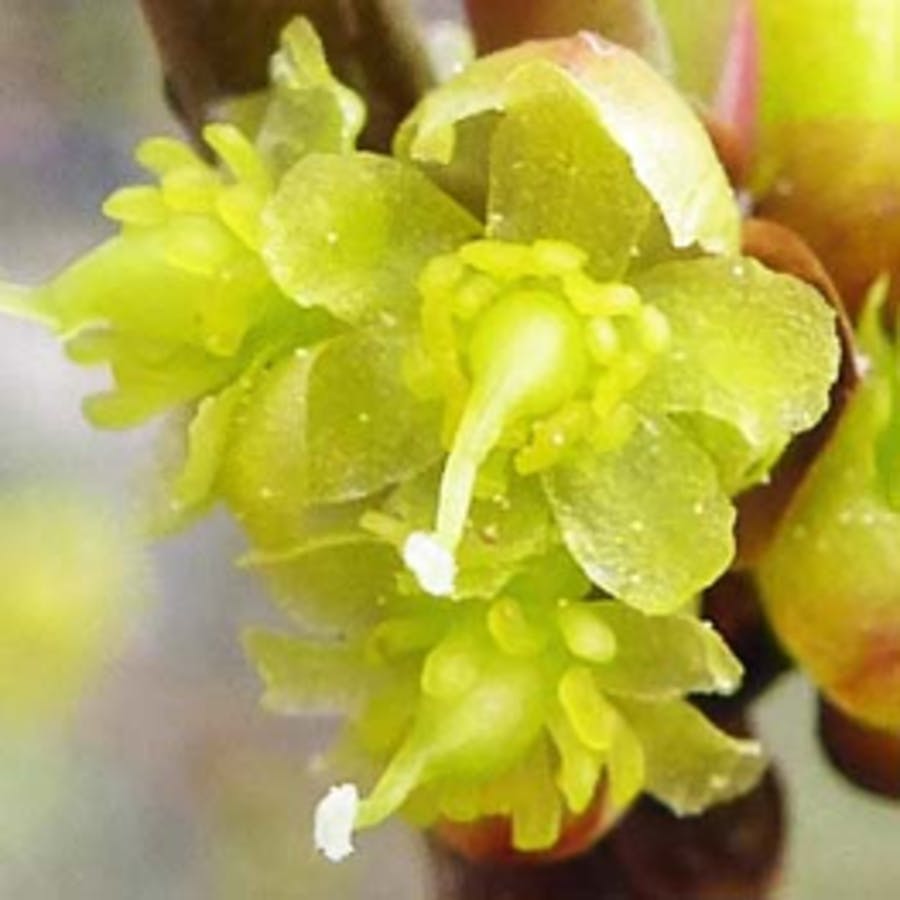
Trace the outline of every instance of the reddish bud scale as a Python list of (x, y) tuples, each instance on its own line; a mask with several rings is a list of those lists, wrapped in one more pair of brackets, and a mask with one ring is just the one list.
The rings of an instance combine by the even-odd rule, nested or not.
[(536, 865), (560, 862), (582, 854), (605, 835), (619, 819), (620, 814), (610, 810), (605, 799), (605, 792), (601, 786), (595, 799), (583, 814), (576, 816), (570, 814), (557, 843), (549, 850), (537, 852), (522, 852), (513, 847), (511, 821), (503, 817), (491, 817), (471, 823), (461, 823), (442, 820), (433, 829), (433, 833), (439, 841), (470, 862), (509, 865)]
[(772, 772), (748, 795), (696, 817), (678, 818), (650, 800), (642, 801), (607, 839), (586, 853), (561, 863), (542, 857), (511, 861), (552, 863), (545, 865), (504, 865), (511, 860), (484, 854), (472, 861), (434, 847), (432, 855), (441, 900), (496, 900), (503, 896), (520, 900), (617, 900), (626, 897), (635, 900), (724, 900), (759, 900), (770, 895), (780, 873), (785, 839), (784, 801), (778, 780)]

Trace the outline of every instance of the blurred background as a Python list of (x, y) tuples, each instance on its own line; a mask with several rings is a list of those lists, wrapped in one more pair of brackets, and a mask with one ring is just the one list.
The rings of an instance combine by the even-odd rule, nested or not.
[[(258, 683), (243, 658), (237, 637), (243, 627), (275, 618), (257, 584), (231, 564), (242, 548), (241, 536), (222, 514), (152, 548), (144, 560), (129, 535), (142, 484), (154, 466), (154, 430), (123, 433), (95, 432), (80, 418), (79, 402), (104, 379), (66, 363), (55, 341), (36, 325), (0, 319), (0, 688), (27, 682), (46, 699), (42, 715), (24, 718), (0, 707), (0, 897), (27, 900), (228, 900), (298, 898), (305, 900), (430, 900), (438, 896), (421, 839), (399, 825), (366, 834), (354, 859), (338, 868), (318, 860), (311, 847), (311, 809), (329, 781), (320, 756), (333, 730), (329, 721), (276, 719), (257, 709)], [(163, 103), (157, 62), (135, 0), (0, 0), (0, 276), (22, 282), (41, 280), (112, 231), (98, 211), (105, 194), (138, 174), (129, 154), (136, 140), (150, 133), (178, 133)], [(786, 856), (775, 896), (789, 900), (890, 899), (900, 883), (900, 809), (850, 788), (827, 766), (816, 744), (812, 690), (794, 675), (783, 680), (756, 710), (761, 734), (779, 767), (789, 818)], [(14, 591), (40, 574), (46, 599), (81, 615), (75, 601), (85, 578), (99, 579), (109, 602), (86, 612), (104, 638), (82, 652), (94, 655), (85, 671), (63, 667), (58, 647), (47, 650), (55, 664), (41, 670), (40, 657), (4, 641), (3, 628), (16, 616)], [(105, 572), (96, 547), (105, 547), (121, 564)], [(451, 4), (422, 4), (424, 16), (448, 15)]]

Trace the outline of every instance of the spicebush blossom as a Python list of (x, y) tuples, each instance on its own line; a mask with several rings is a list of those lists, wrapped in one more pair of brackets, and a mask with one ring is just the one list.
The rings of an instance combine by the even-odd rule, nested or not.
[[(163, 182), (114, 196), (107, 208), (124, 223), (122, 234), (35, 294), (35, 306), (63, 332), (77, 361), (110, 363), (119, 391), (91, 408), (100, 425), (128, 424), (186, 402), (192, 410), (185, 463), (172, 484), (179, 512), (222, 499), (243, 523), (253, 546), (245, 562), (264, 570), (281, 604), (302, 624), (304, 636), (250, 634), (247, 647), (266, 679), (270, 705), (297, 710), (335, 701), (349, 710), (346, 741), (384, 770), (364, 799), (343, 788), (323, 803), (318, 829), (326, 854), (346, 856), (352, 828), (373, 826), (400, 808), (420, 823), (509, 816), (515, 844), (526, 851), (552, 847), (570, 819), (600, 800), (619, 812), (644, 788), (680, 812), (693, 812), (747, 789), (762, 769), (758, 747), (720, 733), (684, 700), (692, 692), (734, 690), (740, 667), (721, 640), (689, 611), (690, 600), (728, 567), (734, 554), (731, 495), (764, 477), (793, 435), (813, 426), (825, 410), (839, 355), (832, 312), (814, 289), (739, 255), (737, 206), (703, 130), (678, 95), (636, 56), (590, 35), (530, 44), (485, 58), (425, 97), (400, 130), (392, 157), (357, 151), (360, 103), (331, 77), (312, 29), (300, 20), (289, 27), (273, 68), (273, 89), (257, 135), (215, 125), (206, 136), (231, 176), (171, 142), (147, 144), (142, 154)], [(6, 306), (22, 311), (22, 291), (7, 289)]]

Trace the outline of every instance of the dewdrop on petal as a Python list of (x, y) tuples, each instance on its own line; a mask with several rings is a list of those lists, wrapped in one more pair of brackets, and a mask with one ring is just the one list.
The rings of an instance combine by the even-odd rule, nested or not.
[(350, 782), (342, 785), (331, 787), (326, 795), (317, 805), (314, 822), (314, 840), (316, 848), (328, 859), (333, 862), (340, 862), (352, 854), (354, 849), (351, 839), (359, 804), (359, 795), (357, 787)]
[(422, 589), (433, 596), (448, 597), (453, 594), (456, 574), (456, 564), (453, 554), (443, 546), (436, 537), (428, 533), (419, 531), (409, 535), (403, 547), (403, 559), (406, 566), (415, 576)]

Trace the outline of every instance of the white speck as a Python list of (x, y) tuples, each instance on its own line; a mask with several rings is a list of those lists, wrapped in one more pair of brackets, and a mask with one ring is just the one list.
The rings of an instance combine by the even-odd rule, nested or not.
[(337, 232), (333, 231), (329, 231), (326, 236), (326, 240), (329, 245), (333, 246), (338, 243), (339, 239)]
[(407, 539), (404, 545), (402, 554), (405, 565), (415, 576), (422, 589), (433, 596), (444, 597), (451, 596), (453, 592), (456, 572), (456, 564), (452, 553), (445, 548), (433, 535), (423, 532), (413, 532)]
[(314, 822), (314, 840), (316, 848), (332, 862), (340, 862), (354, 852), (354, 848), (351, 839), (359, 804), (359, 795), (356, 786), (352, 782), (338, 786), (331, 787), (328, 793), (317, 805)]
[(746, 271), (744, 263), (736, 263), (732, 268), (732, 274), (737, 277), (743, 277)]
[(640, 246), (636, 244), (632, 244), (629, 248), (629, 256), (634, 259), (638, 258), (641, 254), (641, 250)]
[(774, 185), (774, 192), (780, 196), (789, 196), (794, 193), (794, 184), (792, 180), (784, 177), (777, 179)]
[(714, 689), (716, 693), (726, 695), (730, 694), (735, 690), (736, 684), (733, 678), (724, 675), (720, 673), (716, 673), (713, 680), (714, 684)]
[(500, 534), (500, 530), (497, 523), (491, 523), (481, 528), (481, 534), (484, 541), (488, 543), (495, 543), (499, 540)]
[(561, 447), (565, 445), (566, 441), (565, 434), (559, 431), (554, 431), (551, 437), (551, 444), (555, 447)]
[(270, 74), (274, 82), (284, 81), (293, 82), (294, 76), (292, 64), (289, 63), (285, 55), (281, 53), (275, 53), (270, 60)]
[(635, 520), (630, 523), (631, 530), (635, 533), (642, 533), (645, 529), (644, 523), (639, 520)]
[(855, 363), (861, 377), (866, 377), (870, 372), (872, 368), (872, 364), (871, 360), (867, 355), (860, 353), (855, 353)]
[(693, 505), (692, 509), (694, 514), (698, 516), (704, 515), (706, 510), (705, 505), (703, 501), (696, 501)]
[(709, 787), (714, 793), (719, 794), (727, 788), (729, 784), (729, 780), (726, 776), (719, 774), (713, 774), (709, 780)]
[(360, 412), (357, 417), (359, 423), (364, 424), (368, 424), (371, 420), (371, 415), (365, 412)]

